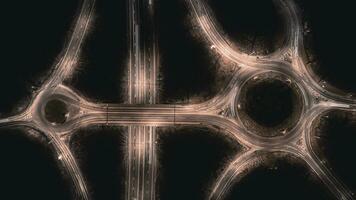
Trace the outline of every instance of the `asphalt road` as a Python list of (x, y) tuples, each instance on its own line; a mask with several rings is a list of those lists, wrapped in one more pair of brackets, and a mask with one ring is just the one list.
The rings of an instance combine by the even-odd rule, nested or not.
[[(146, 31), (147, 27), (154, 24), (150, 19), (153, 9), (153, 1), (129, 1), (130, 15), (130, 62), (128, 68), (128, 104), (106, 104), (91, 102), (75, 92), (68, 86), (64, 85), (63, 81), (74, 75), (82, 44), (91, 22), (95, 0), (84, 0), (80, 14), (77, 19), (72, 36), (61, 55), (61, 59), (53, 67), (52, 74), (40, 89), (33, 94), (33, 99), (24, 111), (14, 116), (0, 120), (0, 127), (11, 126), (24, 126), (33, 128), (45, 134), (50, 139), (50, 143), (56, 150), (58, 158), (73, 180), (78, 198), (88, 200), (90, 196), (78, 164), (68, 146), (68, 138), (80, 128), (96, 124), (115, 126), (129, 126), (127, 154), (127, 186), (125, 198), (129, 200), (134, 199), (155, 199), (155, 180), (157, 169), (155, 138), (156, 138), (155, 127), (182, 125), (202, 125), (220, 129), (224, 137), (230, 137), (243, 146), (245, 151), (237, 155), (234, 160), (224, 170), (214, 184), (210, 199), (222, 199), (237, 177), (242, 176), (243, 169), (252, 169), (258, 165), (261, 157), (271, 152), (285, 152), (296, 156), (305, 161), (312, 172), (316, 174), (338, 199), (354, 199), (354, 194), (337, 179), (318, 157), (312, 147), (311, 124), (316, 118), (326, 111), (332, 109), (355, 110), (356, 100), (351, 97), (341, 96), (329, 90), (325, 84), (318, 82), (316, 78), (305, 65), (305, 56), (303, 44), (303, 30), (297, 8), (292, 0), (280, 0), (276, 1), (282, 12), (287, 19), (288, 37), (284, 47), (269, 55), (263, 56), (253, 56), (245, 54), (232, 47), (230, 41), (221, 32), (207, 3), (201, 0), (186, 0), (194, 17), (192, 19), (199, 24), (200, 31), (204, 34), (206, 43), (212, 50), (217, 52), (225, 59), (235, 63), (237, 67), (232, 69), (235, 73), (226, 87), (221, 89), (220, 93), (212, 99), (201, 103), (184, 105), (178, 104), (157, 104), (157, 70), (155, 43), (155, 33)], [(297, 125), (290, 131), (279, 137), (265, 138), (251, 132), (241, 123), (238, 114), (238, 99), (240, 90), (246, 80), (252, 79), (262, 73), (281, 73), (299, 87), (303, 100), (303, 111)], [(54, 98), (66, 102), (70, 110), (67, 122), (61, 125), (50, 124), (44, 117), (44, 104)]]

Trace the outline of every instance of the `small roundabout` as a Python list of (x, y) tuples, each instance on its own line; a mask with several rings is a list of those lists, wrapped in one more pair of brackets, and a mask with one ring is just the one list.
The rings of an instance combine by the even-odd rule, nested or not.
[(37, 127), (41, 129), (46, 127), (50, 127), (55, 130), (61, 132), (65, 132), (73, 128), (73, 121), (80, 113), (81, 107), (80, 109), (79, 105), (82, 100), (80, 97), (69, 88), (62, 86), (55, 88), (55, 91), (53, 92), (46, 90), (41, 91), (36, 97), (30, 106), (29, 110)]
[(69, 115), (69, 111), (68, 106), (65, 102), (59, 99), (53, 99), (49, 101), (45, 104), (44, 111), (45, 118), (46, 120), (54, 125), (60, 124), (64, 124), (66, 122)]

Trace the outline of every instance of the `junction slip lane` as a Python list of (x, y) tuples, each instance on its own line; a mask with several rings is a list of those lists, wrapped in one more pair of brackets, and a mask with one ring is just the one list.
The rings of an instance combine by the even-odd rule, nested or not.
[[(288, 41), (284, 47), (269, 55), (257, 57), (245, 54), (229, 46), (230, 42), (221, 33), (206, 1), (200, 0), (186, 0), (193, 16), (192, 20), (197, 22), (201, 31), (205, 36), (205, 43), (224, 58), (238, 65), (228, 85), (219, 92), (216, 97), (204, 102), (195, 104), (177, 105), (158, 104), (157, 79), (158, 74), (156, 45), (153, 16), (155, 1), (128, 0), (130, 19), (129, 33), (130, 37), (130, 54), (128, 67), (127, 104), (104, 104), (91, 102), (75, 92), (68, 86), (64, 85), (63, 81), (73, 76), (80, 55), (81, 45), (87, 33), (94, 9), (95, 0), (84, 0), (71, 38), (62, 53), (62, 57), (55, 65), (52, 74), (40, 89), (33, 94), (33, 99), (22, 113), (0, 120), (0, 127), (16, 126), (32, 128), (44, 134), (56, 151), (58, 159), (72, 179), (78, 199), (88, 200), (91, 198), (85, 181), (74, 157), (68, 146), (68, 140), (79, 128), (97, 124), (109, 126), (128, 126), (126, 157), (126, 188), (125, 199), (130, 200), (156, 200), (157, 153), (155, 128), (160, 126), (189, 125), (202, 125), (220, 129), (223, 137), (230, 137), (243, 146), (244, 151), (235, 156), (235, 160), (228, 164), (212, 186), (210, 199), (222, 199), (229, 190), (233, 183), (245, 169), (250, 169), (254, 168), (263, 161), (262, 157), (275, 152), (284, 152), (296, 156), (305, 161), (311, 171), (316, 174), (337, 198), (348, 200), (354, 199), (354, 194), (337, 179), (316, 155), (312, 146), (311, 124), (315, 119), (326, 111), (332, 109), (338, 109), (356, 111), (356, 100), (349, 97), (344, 97), (327, 90), (326, 86), (319, 84), (308, 70), (303, 59), (304, 52), (302, 27), (296, 6), (292, 0), (277, 0), (276, 2), (287, 19), (289, 36)], [(268, 73), (281, 74), (298, 87), (303, 99), (303, 111), (295, 127), (281, 136), (268, 138), (260, 136), (247, 129), (239, 119), (239, 95), (245, 80), (252, 80), (262, 74)], [(69, 116), (63, 124), (52, 124), (46, 118), (44, 112), (47, 102), (54, 99), (60, 100), (66, 104)]]

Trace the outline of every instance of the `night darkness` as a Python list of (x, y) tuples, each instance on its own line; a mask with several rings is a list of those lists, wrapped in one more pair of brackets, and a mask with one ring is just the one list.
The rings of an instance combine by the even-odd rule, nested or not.
[[(49, 76), (65, 45), (69, 40), (81, 4), (80, 0), (34, 1), (19, 0), (0, 2), (0, 22), (2, 26), (0, 34), (0, 70), (0, 120), (23, 111), (31, 101), (33, 91), (37, 90)], [(153, 0), (155, 4), (154, 21), (159, 55), (158, 104), (186, 105), (198, 98), (200, 103), (217, 95), (222, 87), (226, 86), (233, 75), (227, 74), (221, 75), (219, 69), (222, 65), (233, 66), (230, 62), (226, 64), (217, 53), (212, 54), (197, 24), (193, 23), (188, 3), (183, 0)], [(197, 126), (157, 127), (158, 174), (156, 181), (156, 199), (167, 200), (198, 200), (207, 199), (214, 183), (229, 162), (246, 149), (213, 125)], [(95, 103), (126, 104), (127, 67), (129, 60), (129, 23), (128, 0), (96, 0), (94, 17), (83, 45), (78, 67), (71, 79), (64, 81), (75, 92)], [(355, 7), (348, 1), (294, 0), (302, 17), (304, 32), (305, 59), (308, 68), (318, 82), (337, 94), (356, 99), (356, 67), (354, 62), (355, 34)], [(58, 200), (81, 199), (73, 193), (75, 189), (70, 177), (58, 161), (51, 143), (41, 132), (25, 126), (15, 127), (4, 127), (0, 126), (0, 199), (9, 200), (35, 199), (40, 200)], [(125, 151), (127, 126), (83, 126), (67, 141), (88, 186), (89, 194), (93, 200), (125, 200)], [(253, 55), (267, 55), (281, 48), (287, 40), (286, 21), (271, 0), (202, 0), (209, 5), (221, 32), (242, 52)], [(259, 165), (231, 185), (229, 191), (223, 199), (234, 200), (281, 199), (296, 199), (330, 200), (335, 198), (317, 177), (312, 173), (304, 161), (295, 157), (273, 154), (268, 156), (269, 162)], [(313, 124), (313, 134), (318, 155), (334, 173), (352, 192), (356, 193), (356, 160), (354, 154), (356, 146), (356, 112), (334, 110), (323, 114)], [(249, 109), (246, 115), (263, 130), (282, 129), (291, 116), (301, 108), (294, 106), (298, 98), (291, 88), (279, 82), (262, 83), (246, 93)], [(62, 118), (67, 114), (56, 107)], [(230, 117), (227, 110), (221, 114)], [(265, 136), (269, 133), (256, 133)], [(279, 107), (272, 107), (277, 103)]]

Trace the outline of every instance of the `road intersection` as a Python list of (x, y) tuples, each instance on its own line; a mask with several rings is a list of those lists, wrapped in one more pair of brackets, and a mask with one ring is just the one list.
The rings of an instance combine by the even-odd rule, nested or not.
[[(303, 44), (303, 31), (300, 15), (296, 6), (292, 0), (275, 0), (276, 4), (283, 12), (288, 30), (288, 37), (284, 47), (267, 56), (250, 56), (232, 47), (230, 40), (221, 31), (207, 3), (202, 0), (186, 0), (195, 21), (205, 37), (205, 43), (224, 58), (236, 64), (233, 75), (228, 85), (214, 97), (204, 102), (192, 104), (159, 104), (157, 84), (158, 80), (158, 52), (156, 52), (156, 40), (153, 25), (154, 1), (128, 0), (130, 20), (129, 31), (130, 52), (128, 68), (127, 104), (110, 104), (91, 102), (64, 84), (65, 80), (73, 76), (79, 60), (81, 47), (93, 17), (95, 0), (84, 0), (70, 40), (63, 52), (60, 61), (54, 66), (52, 74), (34, 94), (32, 100), (23, 112), (11, 117), (0, 119), (0, 127), (16, 126), (33, 128), (44, 134), (56, 150), (58, 158), (73, 180), (77, 198), (86, 200), (90, 199), (87, 185), (77, 162), (68, 146), (68, 140), (78, 129), (93, 125), (116, 126), (128, 126), (126, 156), (126, 189), (125, 200), (152, 200), (157, 198), (156, 191), (157, 162), (156, 127), (182, 125), (200, 125), (217, 128), (223, 133), (222, 137), (230, 137), (243, 146), (243, 152), (239, 153), (231, 163), (227, 165), (212, 187), (210, 199), (222, 199), (229, 190), (236, 179), (241, 176), (246, 169), (251, 169), (260, 163), (264, 155), (276, 152), (284, 152), (302, 159), (334, 195), (337, 199), (354, 200), (354, 194), (337, 179), (317, 156), (312, 145), (312, 124), (316, 118), (331, 109), (355, 111), (356, 99), (330, 92), (325, 84), (317, 82), (315, 76), (305, 64), (305, 56)], [(246, 128), (239, 117), (239, 94), (246, 81), (267, 73), (281, 74), (298, 87), (303, 100), (303, 109), (296, 125), (281, 137), (262, 137)], [(54, 99), (60, 100), (68, 106), (69, 114), (66, 123), (54, 125), (47, 121), (44, 114), (44, 108), (47, 102)]]

